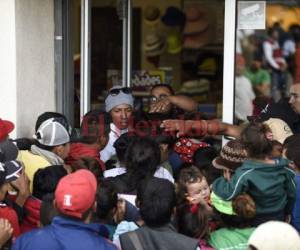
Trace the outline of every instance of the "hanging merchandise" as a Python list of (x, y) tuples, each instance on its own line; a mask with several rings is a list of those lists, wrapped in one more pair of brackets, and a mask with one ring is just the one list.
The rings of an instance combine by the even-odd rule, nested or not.
[(158, 7), (154, 6), (147, 6), (144, 10), (144, 20), (146, 24), (152, 25), (157, 24), (160, 19), (159, 20), (160, 15), (160, 11)]
[(165, 38), (156, 32), (150, 32), (152, 33), (148, 33), (145, 38), (144, 48), (145, 54), (146, 56), (148, 61), (158, 67), (160, 58), (160, 55), (165, 51), (166, 47), (166, 45)]
[(186, 16), (186, 22), (183, 33), (184, 33), (184, 42), (183, 47), (185, 48), (194, 49), (198, 49), (207, 44), (211, 42), (212, 39), (213, 29), (210, 24), (210, 20), (208, 12), (202, 9), (198, 6), (190, 6), (185, 10)]
[(194, 95), (207, 95), (210, 89), (210, 82), (209, 80), (205, 78), (200, 78), (202, 79), (198, 79), (187, 81), (183, 83), (181, 88), (179, 91), (179, 93), (183, 94)]
[(189, 35), (198, 34), (203, 32), (208, 29), (209, 25), (208, 17), (208, 13), (207, 13), (203, 10), (202, 10), (198, 7), (189, 7), (186, 11), (186, 17), (187, 19), (186, 24), (184, 28), (184, 35)]
[(181, 33), (178, 31), (174, 30), (174, 31), (169, 32), (167, 39), (167, 47), (168, 45), (167, 52), (170, 54), (175, 54), (179, 53), (182, 49), (182, 42)]
[(165, 13), (161, 20), (166, 26), (170, 26), (174, 27), (175, 26), (183, 27), (185, 24), (186, 19), (185, 15), (181, 10), (176, 7), (172, 6), (171, 6), (167, 8)]
[(165, 38), (156, 32), (151, 32), (146, 35), (145, 40), (144, 49), (146, 56), (154, 56), (161, 55), (164, 51), (166, 49), (166, 45)]

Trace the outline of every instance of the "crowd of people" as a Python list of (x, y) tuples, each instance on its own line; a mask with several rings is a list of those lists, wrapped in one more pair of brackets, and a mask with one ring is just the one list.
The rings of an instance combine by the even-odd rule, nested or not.
[[(186, 96), (176, 96), (169, 85), (156, 85), (151, 90), (151, 104), (148, 113), (143, 113), (136, 106), (130, 89), (118, 85), (109, 90), (105, 102), (105, 111), (92, 110), (84, 116), (79, 133), (74, 131), (63, 114), (52, 112), (46, 112), (37, 117), (34, 138), (9, 138), (9, 134), (14, 130), (14, 123), (0, 119), (0, 244), (2, 249), (121, 249), (125, 250), (208, 249), (236, 250), (241, 249), (273, 250), (300, 249), (300, 138), (297, 133), (299, 128), (300, 84), (291, 86), (291, 95), (289, 103), (275, 105), (286, 105), (295, 119), (290, 118), (287, 110), (269, 107), (261, 115), (247, 124), (237, 126), (223, 123), (216, 120), (200, 120), (196, 102)], [(221, 148), (217, 135), (231, 135), (231, 139)]]
[(268, 28), (268, 32), (248, 30), (247, 31), (239, 30), (237, 32), (236, 68), (235, 87), (235, 110), (236, 122), (242, 123), (248, 120), (247, 116), (255, 115), (259, 114), (264, 107), (269, 103), (276, 103), (284, 100), (289, 97), (289, 90), (293, 83), (298, 83), (300, 79), (299, 76), (300, 69), (299, 65), (300, 45), (300, 28), (299, 24), (291, 24), (287, 31), (281, 27), (279, 21)]

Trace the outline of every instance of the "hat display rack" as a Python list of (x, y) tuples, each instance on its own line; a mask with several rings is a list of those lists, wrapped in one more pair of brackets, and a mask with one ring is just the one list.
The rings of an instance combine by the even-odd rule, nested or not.
[(159, 67), (159, 63), (161, 55), (166, 54), (175, 55), (181, 52), (182, 48), (182, 30), (185, 23), (186, 18), (184, 13), (178, 8), (174, 6), (170, 6), (163, 10), (161, 10), (156, 6), (150, 5), (146, 6), (143, 12), (143, 19), (147, 29), (146, 33), (144, 37), (143, 49), (148, 62), (152, 63), (155, 67)]

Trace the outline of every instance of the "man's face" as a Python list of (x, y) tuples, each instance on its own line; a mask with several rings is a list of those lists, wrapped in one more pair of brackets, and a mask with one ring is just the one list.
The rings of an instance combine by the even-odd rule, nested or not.
[[(172, 94), (168, 88), (164, 87), (155, 87), (151, 92), (151, 99), (150, 110), (152, 105), (153, 106), (155, 105), (160, 101), (161, 101), (167, 97), (172, 95)], [(172, 104), (170, 104), (166, 106), (162, 112), (163, 113), (167, 113), (171, 110), (172, 106)]]
[(120, 129), (124, 129), (128, 128), (129, 122), (130, 117), (131, 119), (132, 113), (133, 111), (131, 106), (127, 104), (122, 104), (113, 108), (110, 112), (112, 119), (112, 121), (116, 127), (117, 126)]
[(292, 108), (296, 113), (300, 115), (300, 83), (298, 83), (293, 85), (292, 85), (290, 89), (290, 96), (289, 103)]

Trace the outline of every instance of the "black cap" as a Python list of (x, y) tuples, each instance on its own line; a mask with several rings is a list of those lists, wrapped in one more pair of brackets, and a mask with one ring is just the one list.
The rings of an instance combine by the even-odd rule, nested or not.
[(12, 141), (8, 140), (7, 140), (0, 143), (0, 162), (5, 162), (9, 161), (16, 160), (16, 159), (18, 155), (18, 147)]

